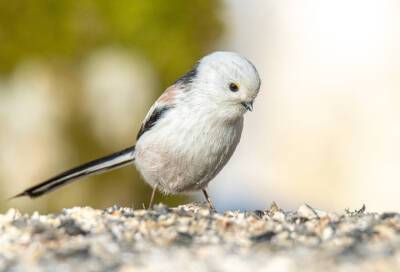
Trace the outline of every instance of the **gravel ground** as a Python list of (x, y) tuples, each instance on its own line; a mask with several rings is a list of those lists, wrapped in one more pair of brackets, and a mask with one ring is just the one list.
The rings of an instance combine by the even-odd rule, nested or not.
[(161, 205), (156, 206), (152, 211), (136, 210), (114, 206), (105, 210), (99, 210), (87, 207), (67, 209), (58, 214), (42, 215), (35, 213), (31, 215), (25, 215), (14, 209), (0, 215), (0, 271), (173, 271), (326, 271), (400, 271), (400, 213), (385, 213), (381, 214), (366, 212), (364, 207), (357, 211), (345, 211), (341, 214), (330, 213), (314, 209), (307, 205), (303, 205), (295, 212), (284, 212), (274, 202), (269, 209), (246, 212), (229, 211), (222, 214), (210, 212), (207, 207), (201, 204), (192, 204), (171, 208)]

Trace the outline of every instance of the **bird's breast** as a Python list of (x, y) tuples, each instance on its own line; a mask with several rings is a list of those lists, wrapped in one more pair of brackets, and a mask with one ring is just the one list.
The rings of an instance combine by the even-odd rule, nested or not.
[(176, 111), (169, 114), (139, 139), (136, 145), (136, 165), (146, 181), (153, 186), (157, 184), (160, 189), (167, 193), (177, 193), (196, 190), (200, 189), (206, 186), (211, 179), (219, 172), (229, 159), (233, 153), (240, 139), (241, 132), (243, 127), (243, 118), (239, 118), (234, 122), (225, 122), (217, 118), (213, 118), (212, 114), (197, 112), (183, 112)]

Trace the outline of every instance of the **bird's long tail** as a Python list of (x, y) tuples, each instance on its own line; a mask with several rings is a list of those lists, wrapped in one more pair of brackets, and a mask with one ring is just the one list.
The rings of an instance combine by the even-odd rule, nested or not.
[(135, 146), (134, 146), (112, 154), (89, 162), (82, 165), (66, 171), (49, 179), (44, 181), (41, 183), (29, 188), (12, 198), (27, 196), (35, 198), (52, 191), (57, 189), (79, 178), (113, 170), (114, 169), (133, 163), (135, 156)]

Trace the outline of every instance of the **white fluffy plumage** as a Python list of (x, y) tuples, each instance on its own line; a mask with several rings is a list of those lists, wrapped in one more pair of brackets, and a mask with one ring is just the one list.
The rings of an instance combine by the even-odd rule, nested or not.
[[(147, 182), (166, 193), (174, 194), (199, 190), (205, 188), (210, 181), (220, 171), (230, 158), (239, 142), (243, 126), (243, 114), (247, 111), (242, 103), (251, 104), (257, 95), (260, 85), (260, 81), (257, 71), (251, 63), (236, 53), (226, 52), (216, 52), (201, 59), (189, 79), (178, 81), (165, 92), (155, 104), (152, 110), (156, 111), (164, 107), (169, 107), (157, 121), (155, 125), (141, 136), (136, 143), (135, 164)], [(234, 92), (230, 90), (230, 84), (238, 85), (238, 90)], [(143, 123), (147, 122), (153, 112), (150, 112)]]
[(261, 82), (257, 71), (252, 63), (237, 53), (229, 52), (214, 52), (204, 57), (186, 74), (166, 90), (154, 104), (147, 115), (138, 134), (136, 145), (132, 147), (74, 168), (58, 175), (26, 190), (16, 196), (24, 196), (37, 197), (81, 177), (107, 171), (128, 164), (134, 163), (146, 182), (154, 188), (151, 203), (156, 189), (168, 194), (176, 194), (202, 190), (208, 201), (212, 205), (206, 190), (208, 184), (228, 162), (240, 140), (243, 124), (243, 116), (247, 110), (252, 110), (253, 103), (259, 91)]

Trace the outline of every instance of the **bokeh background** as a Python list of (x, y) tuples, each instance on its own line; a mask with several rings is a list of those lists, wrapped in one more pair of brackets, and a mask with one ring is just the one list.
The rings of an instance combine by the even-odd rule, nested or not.
[[(218, 209), (263, 209), (274, 200), (284, 208), (293, 209), (305, 202), (315, 207), (335, 211), (367, 205), (369, 211), (397, 210), (400, 187), (400, 3), (396, 0), (279, 0), (109, 1), (92, 0), (74, 1), (61, 0), (17, 1), (0, 1), (0, 210), (15, 207), (28, 211), (54, 212), (66, 207), (87, 205), (102, 208), (115, 204), (139, 207), (148, 202), (151, 190), (141, 179), (133, 166), (83, 180), (36, 200), (20, 199), (9, 201), (4, 200), (23, 189), (70, 167), (132, 145), (141, 122), (151, 104), (165, 88), (192, 66), (198, 58), (215, 50), (234, 50), (250, 59), (259, 70), (263, 84), (253, 112), (247, 115), (242, 140), (231, 161), (210, 185), (210, 193)], [(174, 197), (159, 195), (156, 200), (173, 205), (200, 198), (200, 194)]]

